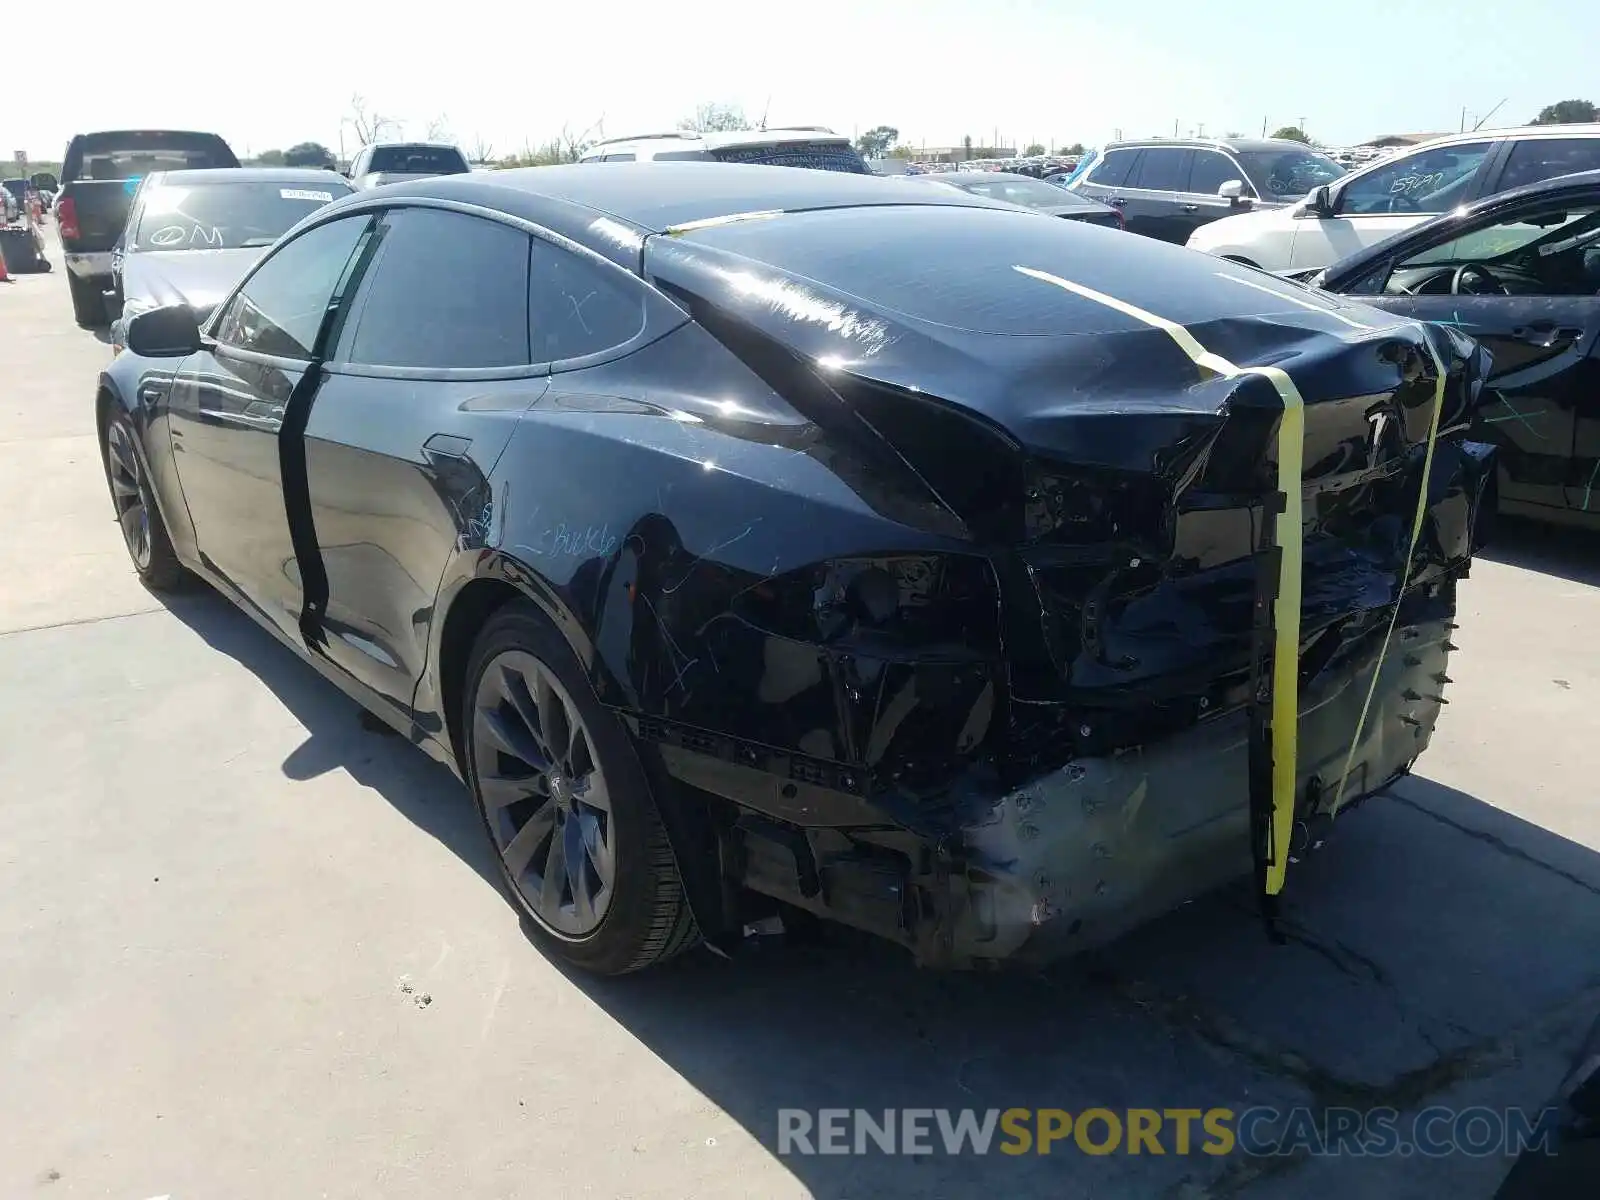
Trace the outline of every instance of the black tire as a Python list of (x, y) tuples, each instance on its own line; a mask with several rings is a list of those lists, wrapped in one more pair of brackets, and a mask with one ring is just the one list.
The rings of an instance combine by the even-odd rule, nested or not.
[(144, 585), (157, 593), (180, 590), (188, 581), (189, 574), (177, 557), (155, 499), (143, 458), (138, 452), (138, 436), (129, 418), (124, 413), (114, 413), (101, 431), (102, 458), (116, 519), (135, 570)]
[(69, 290), (76, 323), (82, 327), (93, 328), (108, 324), (104, 297), (99, 280), (94, 277), (85, 278), (68, 271)]
[[(515, 601), (496, 612), (479, 633), (468, 668), (459, 715), (467, 780), (507, 891), (540, 943), (557, 957), (590, 973), (618, 976), (664, 962), (700, 940), (667, 834), (630, 736), (614, 714), (598, 701), (570, 647), (532, 602)], [(559, 713), (570, 707), (577, 719), (550, 720), (538, 695), (542, 688)], [(557, 844), (582, 847), (575, 870), (564, 856), (553, 870)], [(572, 745), (583, 745), (591, 770), (574, 764)], [(605, 810), (585, 808), (585, 796), (605, 796)], [(606, 902), (597, 917), (590, 893)], [(547, 749), (564, 739), (569, 751)], [(612, 875), (606, 884), (602, 861)], [(531, 873), (542, 862), (539, 878)]]

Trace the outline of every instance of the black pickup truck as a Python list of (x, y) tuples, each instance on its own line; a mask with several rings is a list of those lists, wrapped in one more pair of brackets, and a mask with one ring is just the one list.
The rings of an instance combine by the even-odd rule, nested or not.
[(105, 293), (112, 283), (112, 251), (120, 235), (141, 178), (150, 172), (195, 168), (237, 167), (241, 164), (227, 143), (217, 134), (185, 131), (146, 130), (87, 133), (72, 138), (65, 152), (55, 213), (66, 264), (74, 314), (79, 325), (94, 326), (107, 322)]

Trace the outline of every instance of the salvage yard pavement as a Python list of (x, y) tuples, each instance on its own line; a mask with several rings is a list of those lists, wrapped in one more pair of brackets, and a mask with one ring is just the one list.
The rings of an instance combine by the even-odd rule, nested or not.
[(59, 267), (0, 290), (0, 1195), (148, 1197), (853, 1196), (1003, 1194), (1009, 1196), (1489, 1197), (1510, 1165), (1503, 1157), (1084, 1154), (1069, 1138), (1047, 1155), (779, 1155), (780, 1109), (1289, 1108), (1542, 1108), (1600, 1010), (1600, 638), (1600, 541), (1509, 523), (1463, 585), (1452, 703), (1417, 774), (1338, 822), (1333, 839), (1289, 877), (1287, 944), (1268, 944), (1248, 893), (1228, 892), (1187, 907), (1098, 954), (1033, 976), (918, 973), (895, 951), (836, 934), (727, 961), (701, 951), (644, 976), (606, 982), (567, 976), (538, 953), (493, 885), (495, 870), (462, 787), (401, 740), (368, 731), (354, 706), (222, 600), (203, 591), (163, 604), (137, 585), (112, 520), (91, 420), (94, 375), (110, 354), (100, 337), (75, 327)]

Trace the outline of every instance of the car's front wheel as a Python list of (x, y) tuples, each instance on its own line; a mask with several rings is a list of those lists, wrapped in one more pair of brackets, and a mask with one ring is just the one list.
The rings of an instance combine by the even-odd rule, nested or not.
[(510, 893), (551, 951), (577, 967), (600, 974), (620, 975), (661, 961), (692, 945), (698, 936), (670, 844), (631, 741), (616, 717), (598, 701), (571, 649), (533, 604), (519, 600), (498, 611), (480, 632), (468, 670), (461, 723), (468, 780)]
[(126, 415), (117, 412), (106, 422), (102, 437), (102, 455), (116, 519), (136, 571), (143, 583), (154, 591), (170, 591), (179, 588), (186, 580), (187, 575), (174, 550), (155, 500), (143, 459), (137, 450), (137, 434)]

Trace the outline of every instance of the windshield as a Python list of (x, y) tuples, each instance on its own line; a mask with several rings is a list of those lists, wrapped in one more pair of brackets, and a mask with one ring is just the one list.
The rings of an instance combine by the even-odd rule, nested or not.
[(1277, 199), (1299, 198), (1314, 188), (1341, 178), (1347, 173), (1345, 168), (1326, 155), (1309, 150), (1247, 150), (1234, 153), (1259, 191), (1265, 196)]
[(385, 173), (431, 175), (465, 173), (469, 170), (464, 158), (458, 150), (446, 147), (408, 146), (386, 146), (374, 149), (368, 169), (368, 173)]
[(206, 184), (188, 187), (173, 185), (148, 189), (141, 199), (139, 216), (130, 249), (144, 251), (172, 251), (196, 249), (235, 249), (270, 245), (301, 218), (352, 190), (346, 185), (330, 181), (310, 184), (258, 183)]
[(794, 141), (722, 147), (711, 151), (712, 157), (721, 162), (797, 167), (863, 174), (871, 173), (862, 157), (846, 140), (818, 140), (814, 141)]
[(941, 182), (969, 193), (1025, 206), (1057, 208), (1082, 202), (1081, 198), (1057, 185), (1041, 181), (977, 175), (975, 178), (955, 177), (941, 177)]

